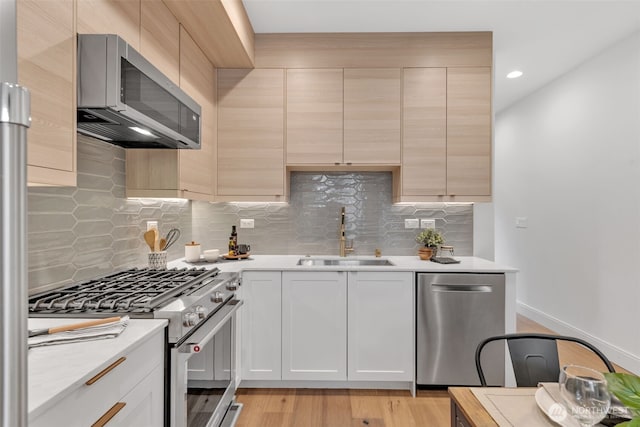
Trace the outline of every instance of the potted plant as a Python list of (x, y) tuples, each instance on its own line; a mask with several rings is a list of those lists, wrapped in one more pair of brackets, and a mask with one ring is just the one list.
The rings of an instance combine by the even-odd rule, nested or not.
[(441, 234), (435, 229), (429, 228), (424, 230), (416, 236), (415, 240), (423, 245), (423, 247), (419, 248), (419, 255), (420, 259), (425, 260), (431, 259), (431, 257), (436, 255), (437, 250), (437, 246), (444, 243), (444, 239)]
[(632, 374), (620, 373), (604, 373), (607, 382), (609, 391), (618, 398), (623, 405), (630, 410), (633, 417), (634, 418), (630, 420), (617, 425), (621, 427), (636, 427), (640, 426), (640, 377)]

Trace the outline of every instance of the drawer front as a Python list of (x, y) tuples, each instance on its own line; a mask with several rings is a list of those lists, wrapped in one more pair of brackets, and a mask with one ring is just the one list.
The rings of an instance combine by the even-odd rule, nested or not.
[(121, 404), (121, 410), (115, 414), (112, 418), (105, 422), (104, 427), (130, 427), (134, 426), (155, 427), (162, 427), (164, 423), (164, 374), (163, 365), (157, 365), (151, 373), (146, 377), (125, 396), (121, 398), (114, 405)]
[(30, 427), (49, 427), (54, 425), (75, 426), (84, 426), (91, 425), (95, 422), (117, 402), (126, 395), (151, 372), (159, 365), (162, 370), (164, 357), (164, 330), (161, 330), (121, 357), (125, 359), (119, 363), (115, 360), (112, 365), (94, 376), (91, 380), (96, 381), (89, 385), (83, 383), (77, 389), (70, 391), (58, 405), (30, 422)]

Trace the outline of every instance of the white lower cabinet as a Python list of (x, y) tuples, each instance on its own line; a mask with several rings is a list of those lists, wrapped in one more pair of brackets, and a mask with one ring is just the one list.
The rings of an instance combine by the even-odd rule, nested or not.
[(346, 326), (347, 316), (346, 272), (294, 272), (284, 271), (282, 277), (283, 282), (282, 291), (282, 356), (282, 380), (347, 380), (347, 330)]
[(282, 286), (282, 273), (278, 271), (249, 271), (242, 274), (242, 295), (244, 302), (241, 323), (241, 362), (242, 380), (282, 380), (281, 346)]
[(118, 403), (125, 403), (121, 410), (112, 418), (107, 422), (106, 427), (117, 426), (125, 427), (138, 426), (162, 426), (164, 418), (163, 404), (164, 400), (164, 372), (163, 365), (159, 365), (130, 392)]
[(28, 423), (30, 427), (68, 426), (72, 427), (93, 425), (163, 427), (164, 420), (164, 328), (128, 351), (123, 353), (106, 368), (68, 392), (56, 405)]
[(409, 272), (361, 272), (348, 273), (348, 379), (355, 381), (414, 381), (414, 333), (413, 274)]
[(414, 318), (414, 275), (410, 272), (395, 272), (283, 271), (251, 271), (243, 273), (242, 288), (244, 303), (242, 319), (242, 380), (359, 381), (386, 381), (409, 382), (414, 380), (415, 351)]

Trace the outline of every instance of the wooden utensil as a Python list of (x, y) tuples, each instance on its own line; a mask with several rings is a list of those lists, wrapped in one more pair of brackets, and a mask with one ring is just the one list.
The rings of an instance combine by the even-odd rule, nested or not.
[(119, 317), (111, 317), (109, 318), (99, 319), (72, 324), (69, 324), (45, 329), (29, 330), (29, 337), (50, 334), (67, 331), (80, 329), (95, 326), (111, 323), (119, 322), (122, 319)]
[(167, 245), (167, 240), (165, 238), (161, 238), (159, 242), (159, 247), (160, 251), (164, 251)]
[(158, 252), (160, 251), (159, 242), (159, 233), (157, 229), (152, 229), (152, 230), (154, 233), (154, 246), (153, 250), (154, 252)]
[(144, 234), (144, 239), (147, 244), (152, 252), (154, 251), (156, 236), (157, 231), (154, 229), (153, 229), (146, 231)]

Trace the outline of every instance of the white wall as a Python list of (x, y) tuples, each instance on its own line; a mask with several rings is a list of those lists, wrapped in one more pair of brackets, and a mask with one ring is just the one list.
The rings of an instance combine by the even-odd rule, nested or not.
[[(519, 268), (517, 295), (520, 312), (560, 332), (583, 337), (598, 345), (612, 360), (640, 374), (640, 32), (618, 43), (497, 116), (495, 128), (495, 189), (494, 193), (496, 261)], [(515, 228), (515, 217), (527, 217), (528, 228)]]

